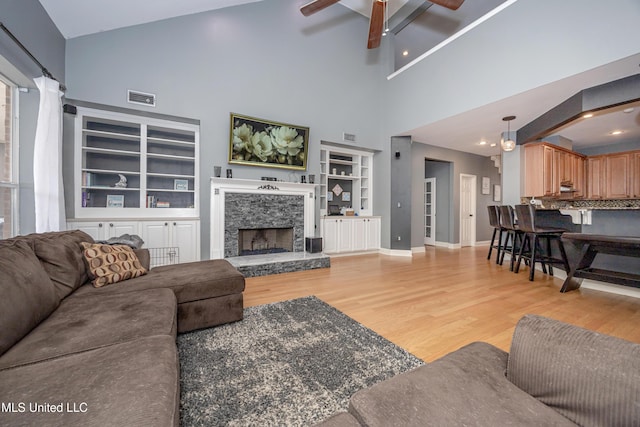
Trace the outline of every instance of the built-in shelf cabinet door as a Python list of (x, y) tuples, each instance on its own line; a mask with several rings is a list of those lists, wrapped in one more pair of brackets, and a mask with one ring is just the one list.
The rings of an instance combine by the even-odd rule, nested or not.
[(140, 226), (138, 221), (117, 221), (113, 220), (109, 221), (85, 221), (71, 222), (67, 223), (67, 228), (71, 230), (78, 229), (90, 235), (95, 241), (103, 240), (107, 240), (113, 237), (118, 237), (124, 234), (135, 235), (140, 235)]
[(380, 217), (354, 217), (324, 217), (321, 221), (321, 230), (323, 238), (323, 251), (328, 254), (362, 253), (360, 252), (380, 250), (380, 231), (381, 222)]

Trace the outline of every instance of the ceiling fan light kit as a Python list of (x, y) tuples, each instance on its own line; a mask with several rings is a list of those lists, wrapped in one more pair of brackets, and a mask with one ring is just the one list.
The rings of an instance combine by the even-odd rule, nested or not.
[(501, 147), (503, 151), (507, 152), (512, 151), (515, 149), (516, 143), (510, 137), (510, 121), (514, 120), (517, 116), (507, 116), (502, 118), (502, 120), (507, 122), (508, 126), (508, 128), (506, 136), (507, 139), (502, 139), (501, 143)]
[[(382, 35), (383, 37), (390, 31), (384, 24), (388, 20), (387, 11), (387, 0), (372, 0), (372, 10), (370, 20), (367, 48), (372, 49), (379, 47)], [(340, 0), (314, 0), (300, 7), (301, 13), (305, 16), (309, 16), (326, 8), (338, 2)], [(434, 0), (430, 2), (452, 10), (457, 10), (465, 0)]]

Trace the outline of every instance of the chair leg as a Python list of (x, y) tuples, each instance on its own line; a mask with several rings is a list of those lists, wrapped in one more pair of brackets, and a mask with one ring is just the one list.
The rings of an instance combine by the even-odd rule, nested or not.
[[(520, 246), (522, 246), (522, 235), (518, 235), (520, 234), (514, 232), (514, 241), (512, 247), (511, 254), (510, 267), (510, 271), (514, 271), (514, 264), (516, 256), (516, 248), (518, 240), (520, 240)], [(517, 238), (520, 236), (520, 239)]]
[(514, 272), (518, 274), (521, 263), (525, 246), (525, 244), (528, 244), (529, 240), (529, 236), (528, 234), (524, 234), (522, 238), (522, 244), (520, 248), (517, 261)]
[(502, 243), (503, 231), (501, 227), (499, 230), (498, 236), (497, 255), (496, 260), (496, 264), (499, 264), (500, 257), (502, 250), (503, 246)]
[(508, 247), (509, 247), (510, 237), (511, 239), (512, 235), (511, 231), (507, 231), (507, 233), (504, 246), (502, 252), (501, 250), (499, 265), (503, 265), (503, 263), (504, 257)]
[(536, 249), (539, 243), (538, 242), (538, 238), (536, 234), (533, 234), (533, 242), (531, 245), (531, 251), (529, 279), (529, 281), (533, 281), (534, 279), (535, 268), (536, 256)]
[(497, 230), (498, 229), (494, 228), (493, 232), (490, 246), (487, 258), (487, 260), (490, 260), (493, 248), (495, 243), (495, 239), (497, 231)]
[[(546, 238), (547, 242), (547, 256), (548, 256), (550, 260), (552, 256), (551, 243), (551, 237), (548, 237)], [(553, 276), (553, 268), (551, 263), (549, 263), (548, 267), (549, 275)]]

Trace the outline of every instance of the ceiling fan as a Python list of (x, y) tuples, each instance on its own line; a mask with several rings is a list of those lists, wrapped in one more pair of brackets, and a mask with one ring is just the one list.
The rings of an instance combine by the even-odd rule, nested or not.
[[(367, 49), (373, 49), (379, 47), (383, 30), (385, 11), (387, 0), (373, 0), (369, 31)], [(314, 0), (301, 7), (300, 11), (305, 16), (309, 16), (338, 2), (340, 0)], [(457, 10), (465, 0), (429, 0), (430, 2), (452, 10)]]

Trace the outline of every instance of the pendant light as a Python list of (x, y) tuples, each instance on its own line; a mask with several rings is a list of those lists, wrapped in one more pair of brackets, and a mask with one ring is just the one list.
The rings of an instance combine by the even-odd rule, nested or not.
[(507, 122), (508, 124), (508, 130), (506, 136), (507, 139), (502, 139), (501, 144), (502, 150), (506, 152), (508, 152), (514, 150), (516, 145), (515, 141), (513, 141), (510, 137), (510, 121), (514, 120), (517, 117), (512, 115), (513, 116), (507, 116), (502, 118), (502, 120)]

